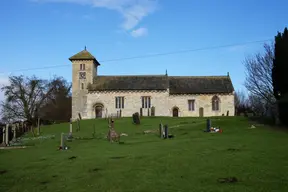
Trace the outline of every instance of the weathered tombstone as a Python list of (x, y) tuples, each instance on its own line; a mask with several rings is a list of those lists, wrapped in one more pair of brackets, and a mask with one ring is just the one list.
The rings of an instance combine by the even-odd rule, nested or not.
[(5, 146), (6, 146), (6, 140), (5, 142), (6, 136), (6, 129), (4, 126), (2, 129), (2, 135), (3, 137), (2, 144), (0, 145)]
[(166, 125), (164, 126), (165, 134), (165, 139), (169, 138), (168, 137), (168, 125)]
[(149, 118), (150, 114), (150, 109), (148, 107), (147, 111), (147, 115)]
[(161, 122), (159, 125), (159, 133), (161, 135), (159, 135), (161, 139), (163, 136), (163, 124)]
[(9, 124), (6, 124), (5, 135), (6, 135), (5, 142), (6, 146), (9, 146)]
[(144, 109), (140, 108), (140, 117), (144, 116), (143, 115), (143, 110)]
[(119, 113), (120, 116), (118, 117), (122, 117), (122, 110), (120, 108), (120, 115)]
[(139, 113), (137, 112), (133, 114), (132, 119), (133, 117), (133, 122), (134, 124), (139, 125), (140, 124), (140, 120)]
[(78, 112), (79, 119), (82, 120), (81, 114), (79, 113)]
[(229, 116), (229, 109), (226, 114), (226, 116)]
[(62, 149), (63, 151), (64, 147), (64, 133), (61, 133), (60, 144), (60, 149)]
[(207, 119), (206, 126), (206, 131), (209, 132), (210, 132), (211, 124), (211, 120), (209, 119)]
[(12, 127), (13, 134), (13, 138), (12, 141), (16, 141), (16, 136), (17, 138), (16, 132), (17, 134), (16, 124), (13, 124)]
[(37, 135), (40, 135), (40, 118), (38, 118), (37, 126), (38, 130)]
[(80, 121), (81, 120), (77, 119), (77, 131), (80, 131)]
[(70, 128), (69, 132), (72, 133), (73, 131), (72, 119), (70, 119)]
[(155, 108), (156, 107), (152, 106), (151, 111), (151, 116), (155, 116)]

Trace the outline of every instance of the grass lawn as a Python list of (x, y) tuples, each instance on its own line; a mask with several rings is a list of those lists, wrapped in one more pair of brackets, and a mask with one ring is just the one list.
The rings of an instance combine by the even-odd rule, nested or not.
[[(235, 117), (212, 118), (212, 126), (219, 126), (223, 129), (223, 133), (204, 133), (206, 119), (196, 118), (156, 118), (143, 118), (139, 126), (131, 125), (132, 118), (123, 118), (115, 121), (115, 128), (118, 133), (127, 133), (128, 137), (120, 137), (124, 144), (110, 143), (103, 138), (108, 132), (107, 121), (103, 119), (82, 121), (80, 132), (74, 132), (74, 136), (85, 137), (92, 137), (93, 127), (95, 123), (96, 138), (89, 140), (85, 139), (66, 142), (70, 149), (65, 151), (57, 150), (60, 144), (60, 133), (69, 131), (69, 124), (62, 124), (44, 127), (41, 132), (42, 136), (54, 134), (56, 138), (28, 141), (35, 145), (25, 149), (0, 150), (0, 191), (11, 192), (22, 191), (20, 192), (48, 191), (55, 192), (59, 191), (80, 192), (110, 191), (116, 192), (161, 191), (183, 191), (188, 192), (193, 191), (202, 192), (200, 191), (255, 192), (261, 191), (274, 192), (288, 192), (288, 134), (283, 131), (274, 130), (263, 125), (256, 125), (257, 129), (249, 129), (251, 125), (245, 118)], [(175, 134), (175, 138), (167, 140), (160, 139), (157, 133), (143, 134), (144, 130), (158, 129), (160, 121), (171, 126), (180, 125), (169, 130), (170, 133)], [(217, 179), (226, 177), (236, 177), (239, 181), (234, 183), (219, 183)], [(68, 159), (73, 156), (77, 158)]]

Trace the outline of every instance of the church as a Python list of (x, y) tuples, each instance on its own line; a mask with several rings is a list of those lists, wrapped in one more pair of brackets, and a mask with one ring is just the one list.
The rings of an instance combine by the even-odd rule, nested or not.
[(79, 113), (83, 119), (104, 118), (111, 115), (121, 114), (121, 117), (131, 117), (133, 113), (138, 112), (143, 116), (151, 116), (151, 110), (153, 107), (153, 115), (158, 116), (183, 117), (189, 117), (230, 116), (234, 116), (235, 111), (234, 98), (234, 88), (229, 74), (221, 76), (170, 76), (166, 73), (161, 75), (120, 75), (102, 76), (97, 73), (100, 64), (94, 56), (90, 53), (86, 49), (69, 58), (72, 63), (72, 120), (77, 119)]

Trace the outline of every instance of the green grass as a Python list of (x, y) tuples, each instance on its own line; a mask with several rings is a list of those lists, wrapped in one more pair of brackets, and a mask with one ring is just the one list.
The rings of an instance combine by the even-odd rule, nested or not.
[[(111, 191), (115, 192), (160, 191), (195, 191), (250, 192), (262, 191), (273, 192), (288, 191), (288, 133), (281, 131), (277, 131), (262, 125), (256, 125), (257, 129), (248, 129), (252, 125), (244, 118), (230, 118), (224, 117), (212, 119), (212, 126), (219, 126), (223, 129), (223, 133), (204, 133), (205, 125), (205, 119), (197, 118), (155, 118), (144, 118), (139, 126), (131, 124), (131, 117), (115, 120), (115, 127), (118, 133), (125, 132), (129, 136), (120, 138), (125, 144), (111, 143), (104, 139), (108, 129), (106, 120), (90, 120), (81, 122), (81, 131), (73, 134), (76, 136), (88, 138), (92, 136), (93, 124), (95, 124), (96, 138), (89, 140), (75, 140), (66, 144), (71, 148), (65, 151), (57, 150), (60, 144), (60, 133), (69, 131), (69, 124), (64, 124), (49, 126), (42, 129), (42, 136), (55, 134), (55, 139), (37, 140), (29, 141), (29, 145), (35, 145), (25, 149), (0, 150), (0, 191), (23, 192), (42, 191), (61, 192), (65, 191), (76, 192)], [(160, 139), (157, 134), (150, 134), (144, 135), (142, 131), (154, 129), (158, 131), (158, 126), (161, 121), (169, 126), (180, 125), (180, 127), (171, 128), (170, 133), (174, 134), (175, 138), (167, 140)], [(235, 183), (218, 183), (217, 178), (236, 177), (239, 181)], [(1, 174), (1, 170), (8, 171)], [(77, 158), (68, 159), (73, 156)]]

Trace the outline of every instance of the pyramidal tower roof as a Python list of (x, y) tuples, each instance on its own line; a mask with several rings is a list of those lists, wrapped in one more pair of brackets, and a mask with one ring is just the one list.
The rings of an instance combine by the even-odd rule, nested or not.
[(91, 53), (87, 51), (86, 46), (85, 49), (82, 51), (76, 54), (69, 58), (70, 61), (75, 60), (96, 60), (96, 59)]

